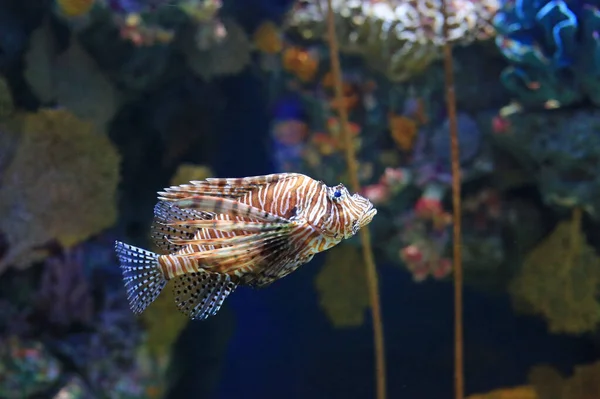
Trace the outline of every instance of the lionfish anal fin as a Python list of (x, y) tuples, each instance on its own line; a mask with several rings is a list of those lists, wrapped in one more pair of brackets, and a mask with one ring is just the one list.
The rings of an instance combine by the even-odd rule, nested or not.
[(160, 197), (166, 200), (174, 200), (196, 195), (201, 195), (217, 197), (222, 197), (234, 199), (239, 198), (261, 186), (275, 183), (302, 175), (295, 173), (280, 173), (260, 176), (256, 176), (240, 178), (209, 178), (199, 181), (191, 181), (190, 184), (186, 184), (165, 188), (164, 192), (159, 192)]
[(207, 221), (207, 219), (212, 219), (215, 215), (207, 212), (203, 212), (192, 209), (181, 209), (169, 202), (160, 201), (155, 205), (154, 212), (154, 217), (151, 228), (151, 237), (157, 247), (166, 253), (171, 253), (180, 249), (171, 241), (177, 239), (192, 238), (198, 230), (198, 227), (187, 224), (187, 221), (193, 220), (194, 221), (198, 220)]
[(174, 296), (178, 309), (190, 318), (194, 320), (202, 320), (217, 313), (225, 299), (229, 295), (236, 289), (237, 283), (228, 275), (201, 271), (196, 273), (190, 273), (180, 276), (174, 278)]

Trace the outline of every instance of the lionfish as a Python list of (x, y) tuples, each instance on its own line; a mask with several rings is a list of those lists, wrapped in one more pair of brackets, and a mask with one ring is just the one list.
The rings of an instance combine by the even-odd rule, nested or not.
[(225, 299), (240, 285), (263, 287), (287, 275), (312, 259), (316, 253), (322, 252), (353, 236), (371, 221), (377, 212), (372, 203), (358, 194), (351, 195), (342, 184), (332, 187), (302, 174), (284, 173), (241, 178), (211, 178), (170, 187), (159, 193), (159, 201), (155, 207), (151, 235), (156, 245), (164, 254), (158, 254), (117, 241), (115, 247), (132, 311), (137, 314), (142, 313), (159, 295), (169, 280), (174, 280), (175, 301), (179, 309), (191, 319), (204, 319), (217, 313)]

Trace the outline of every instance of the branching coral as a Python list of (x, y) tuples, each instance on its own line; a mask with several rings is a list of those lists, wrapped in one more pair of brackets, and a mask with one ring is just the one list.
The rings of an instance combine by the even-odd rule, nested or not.
[(524, 262), (522, 269), (511, 285), (510, 292), (517, 306), (528, 312), (542, 315), (547, 319), (550, 331), (554, 333), (566, 333), (577, 334), (594, 330), (600, 321), (600, 305), (596, 298), (600, 285), (600, 259), (595, 253), (594, 249), (585, 242), (585, 238), (581, 231), (581, 210), (575, 209), (573, 221), (560, 223), (553, 232), (528, 255)]
[(355, 327), (360, 325), (364, 322), (365, 310), (369, 308), (369, 300), (367, 286), (364, 280), (365, 274), (360, 249), (347, 245), (339, 245), (327, 252), (325, 265), (316, 277), (316, 287), (319, 293), (321, 306), (331, 322), (336, 327)]
[(119, 177), (119, 154), (108, 138), (95, 132), (90, 124), (78, 119), (66, 110), (45, 110), (20, 116), (20, 143), (2, 178), (0, 190), (0, 230), (6, 237), (9, 249), (0, 261), (0, 272), (12, 264), (23, 267), (36, 257), (35, 249), (54, 239), (65, 247), (69, 247), (112, 225), (116, 219), (115, 194)]
[[(422, 71), (434, 60), (441, 56), (441, 50), (445, 40), (443, 33), (443, 18), (438, 0), (419, 1), (415, 0), (404, 1), (396, 0), (379, 1), (345, 0), (332, 1), (336, 16), (335, 23), (341, 41), (340, 46), (342, 51), (364, 55), (373, 67), (384, 72), (393, 81), (403, 81)], [(477, 39), (489, 38), (493, 33), (490, 22), (499, 6), (496, 0), (475, 1), (467, 0), (453, 0), (448, 3), (449, 40), (455, 43), (467, 44)], [(326, 2), (322, 0), (304, 1), (291, 12), (288, 23), (288, 29), (305, 39), (319, 39), (325, 36), (325, 18)]]

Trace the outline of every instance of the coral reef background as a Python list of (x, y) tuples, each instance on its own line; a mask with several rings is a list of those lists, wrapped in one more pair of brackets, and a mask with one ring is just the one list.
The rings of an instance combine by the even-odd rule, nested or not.
[[(129, 311), (111, 243), (117, 238), (149, 247), (148, 230), (158, 189), (209, 176), (246, 176), (293, 170), (333, 183), (348, 182), (336, 109), (347, 108), (364, 192), (380, 210), (371, 228), (380, 277), (387, 352), (389, 397), (450, 399), (452, 390), (452, 286), (449, 140), (440, 55), (443, 42), (438, 1), (333, 1), (336, 28), (341, 38), (344, 101), (334, 99), (322, 0), (113, 0), (8, 0), (0, 4), (0, 398), (92, 398), (369, 398), (373, 396), (373, 362), (369, 305), (357, 239), (327, 252), (293, 275), (263, 290), (239, 289), (216, 316), (202, 322), (189, 322), (177, 312), (167, 292), (138, 319)], [(600, 11), (588, 2), (450, 0), (463, 190), (466, 389), (471, 398), (584, 399), (598, 396), (599, 251), (598, 184), (600, 117), (593, 91)]]

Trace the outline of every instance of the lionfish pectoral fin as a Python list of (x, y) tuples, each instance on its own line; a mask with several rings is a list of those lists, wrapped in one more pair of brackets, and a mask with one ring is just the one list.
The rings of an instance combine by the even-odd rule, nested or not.
[[(287, 219), (232, 199), (199, 195), (181, 199), (175, 200), (174, 203), (177, 207), (184, 209), (192, 209), (207, 212), (212, 212), (216, 214), (226, 214), (233, 218), (238, 217), (246, 219), (254, 219), (261, 222), (276, 223), (286, 223), (290, 221)], [(166, 200), (168, 199), (160, 198)]]
[(192, 238), (199, 228), (185, 223), (190, 220), (205, 220), (213, 218), (214, 214), (198, 211), (191, 209), (181, 209), (168, 202), (160, 201), (155, 205), (154, 212), (154, 217), (151, 228), (151, 237), (157, 247), (167, 253), (171, 253), (179, 249), (172, 242), (173, 239), (186, 238)]
[(237, 285), (229, 275), (223, 274), (200, 271), (200, 272), (187, 274), (174, 278), (174, 296), (178, 309), (190, 318), (194, 320), (202, 320), (217, 313), (225, 299), (229, 295), (234, 291)]
[[(290, 258), (295, 260), (291, 262), (284, 262), (277, 258), (270, 259), (269, 265), (263, 270), (261, 274), (251, 281), (249, 285), (258, 288), (263, 288), (271, 284), (276, 280), (280, 279), (288, 275), (297, 269), (298, 267), (311, 261), (314, 256), (314, 252), (301, 253), (307, 249), (303, 247), (290, 248), (292, 249), (287, 253), (281, 254), (285, 257)], [(301, 232), (303, 227), (299, 226), (297, 232)]]
[(158, 261), (159, 255), (124, 243), (116, 240), (115, 245), (115, 250), (119, 260), (131, 310), (137, 314), (142, 313), (159, 295), (166, 284), (166, 281), (159, 268)]
[(236, 199), (261, 186), (274, 183), (300, 175), (293, 173), (276, 174), (238, 178), (209, 178), (199, 181), (192, 181), (188, 184), (168, 187), (162, 192), (157, 193), (166, 200), (174, 200), (196, 195), (201, 195)]
[(251, 272), (257, 272), (257, 268), (263, 267), (271, 262), (280, 254), (286, 252), (290, 244), (290, 239), (296, 228), (295, 223), (290, 223), (284, 228), (279, 228), (267, 231), (246, 234), (220, 239), (195, 240), (193, 244), (213, 248), (191, 253), (182, 253), (178, 255), (194, 259), (208, 271), (223, 273), (232, 273), (239, 276)]

